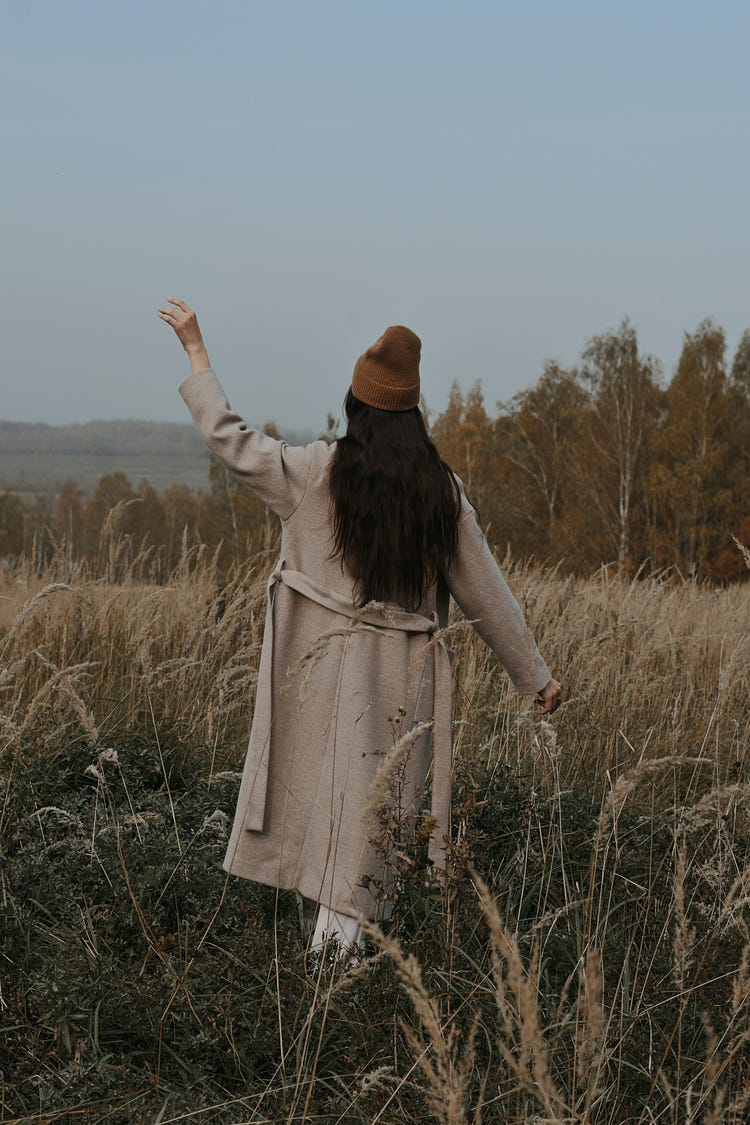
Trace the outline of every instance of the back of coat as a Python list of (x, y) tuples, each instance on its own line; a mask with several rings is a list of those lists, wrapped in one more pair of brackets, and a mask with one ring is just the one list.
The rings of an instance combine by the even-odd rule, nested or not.
[(279, 516), (282, 527), (280, 557), (269, 581), (268, 602), (250, 736), (232, 828), (223, 865), (231, 873), (298, 893), (346, 914), (375, 918), (381, 914), (389, 882), (389, 854), (421, 814), (432, 816), (431, 856), (442, 858), (450, 833), (450, 668), (439, 629), (446, 626), (449, 594), (496, 654), (521, 694), (537, 693), (552, 678), (482, 532), (462, 485), (457, 554), (448, 573), (431, 586), (416, 614), (390, 604), (379, 617), (355, 612), (353, 577), (332, 553), (328, 473), (335, 448), (322, 441), (294, 447), (250, 427), (232, 410), (213, 368), (189, 375), (179, 389), (204, 440), (230, 471)]

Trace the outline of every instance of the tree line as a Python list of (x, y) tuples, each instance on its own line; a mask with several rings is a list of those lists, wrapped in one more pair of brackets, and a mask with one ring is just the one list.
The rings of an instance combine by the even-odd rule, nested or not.
[(538, 382), (499, 407), (496, 418), (487, 414), (479, 381), (466, 394), (454, 383), (447, 410), (436, 419), (431, 433), (445, 459), (461, 477), (477, 505), (490, 540), (515, 555), (559, 565), (566, 572), (585, 573), (610, 562), (629, 573), (670, 569), (701, 579), (728, 581), (748, 574), (735, 539), (750, 546), (750, 331), (745, 330), (729, 367), (723, 330), (707, 319), (685, 337), (676, 370), (665, 387), (658, 359), (640, 353), (635, 328), (627, 318), (618, 327), (590, 339), (577, 366), (567, 369), (554, 360), (548, 361)]
[[(574, 368), (549, 359), (538, 382), (488, 414), (480, 380), (465, 392), (454, 382), (447, 407), (428, 428), (442, 455), (462, 479), (492, 545), (502, 553), (556, 565), (566, 572), (583, 574), (609, 563), (630, 574), (669, 570), (705, 580), (727, 582), (747, 576), (740, 545), (750, 546), (750, 329), (744, 333), (729, 365), (724, 330), (708, 319), (684, 337), (680, 359), (666, 386), (658, 358), (640, 353), (635, 328), (626, 317), (617, 328), (590, 338)], [(112, 542), (118, 539), (117, 566), (122, 569), (144, 552), (151, 554), (153, 578), (165, 581), (189, 545), (205, 544), (216, 552), (221, 568), (277, 545), (278, 521), (212, 456), (207, 490), (176, 484), (159, 491), (143, 478), (135, 488), (121, 471), (103, 476), (89, 497), (75, 481), (66, 481), (57, 496), (0, 494), (0, 553), (7, 561), (23, 554), (42, 566), (56, 553), (100, 568), (113, 566)], [(336, 423), (329, 414), (326, 441), (336, 440)], [(278, 437), (273, 422), (263, 428)]]
[(52, 452), (63, 454), (78, 453), (95, 455), (115, 453), (119, 454), (150, 453), (157, 445), (163, 455), (185, 456), (202, 453), (201, 437), (190, 424), (146, 421), (131, 419), (115, 419), (57, 425), (0, 420), (0, 447), (5, 453), (44, 454)]

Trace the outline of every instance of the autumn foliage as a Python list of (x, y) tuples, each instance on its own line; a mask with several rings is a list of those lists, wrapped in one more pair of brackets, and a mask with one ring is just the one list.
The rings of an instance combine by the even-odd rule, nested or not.
[[(741, 580), (748, 574), (740, 548), (750, 546), (750, 330), (745, 332), (729, 367), (723, 330), (707, 319), (685, 335), (680, 360), (666, 385), (658, 358), (640, 353), (635, 328), (626, 318), (619, 327), (589, 339), (576, 366), (568, 369), (549, 359), (538, 381), (489, 414), (479, 380), (464, 392), (455, 381), (445, 410), (435, 418), (430, 431), (442, 455), (463, 480), (492, 545), (503, 555), (554, 564), (567, 573), (588, 574), (606, 564), (631, 574), (669, 571), (715, 582)], [(195, 491), (180, 483), (159, 491), (144, 479), (135, 487), (121, 471), (106, 475), (88, 497), (74, 480), (66, 482), (56, 497), (38, 495), (29, 500), (10, 492), (0, 495), (0, 556), (26, 555), (41, 566), (63, 549), (72, 561), (88, 560), (97, 573), (107, 563), (115, 531), (120, 545), (116, 565), (120, 571), (145, 548), (152, 552), (154, 581), (163, 581), (177, 564), (184, 544), (202, 543), (216, 551), (222, 570), (276, 544), (278, 521), (217, 461), (212, 459), (207, 489)], [(326, 441), (335, 439), (335, 428), (329, 415)]]
[(465, 396), (454, 383), (447, 410), (436, 419), (432, 433), (443, 456), (458, 472), (479, 509), (488, 536), (503, 553), (556, 564), (566, 571), (585, 574), (607, 563), (631, 573), (672, 568), (683, 575), (727, 582), (747, 574), (738, 544), (750, 545), (750, 331), (745, 332), (728, 371), (724, 331), (706, 319), (693, 334), (686, 333), (681, 356), (668, 386), (663, 385), (659, 360), (639, 353), (635, 328), (625, 319), (618, 329), (590, 339), (576, 368), (566, 369), (549, 360), (538, 383), (499, 407), (494, 419), (486, 411), (479, 382)]

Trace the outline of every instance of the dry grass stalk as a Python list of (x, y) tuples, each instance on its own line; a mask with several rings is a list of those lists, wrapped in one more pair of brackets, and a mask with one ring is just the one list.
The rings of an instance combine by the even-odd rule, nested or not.
[(50, 582), (25, 603), (5, 635), (2, 652), (3, 656), (14, 641), (22, 631), (25, 625), (32, 617), (38, 605), (52, 594), (58, 591), (73, 593), (73, 589), (68, 584), (57, 582)]
[(605, 1020), (603, 1002), (603, 975), (601, 954), (597, 948), (590, 948), (580, 974), (577, 1010), (577, 1031), (576, 1084), (579, 1090), (587, 1091), (584, 1117), (595, 1098), (602, 1092), (602, 1042)]
[(675, 926), (673, 941), (673, 973), (678, 997), (684, 1003), (686, 976), (692, 964), (695, 942), (695, 929), (689, 924), (685, 903), (685, 881), (687, 870), (687, 847), (684, 836), (676, 846), (673, 882), (673, 895)]
[(732, 538), (735, 544), (742, 555), (744, 562), (748, 569), (750, 569), (750, 549), (733, 534), (732, 533)]
[(732, 1012), (734, 1016), (747, 1011), (750, 1004), (750, 942), (746, 942), (743, 947), (741, 961), (738, 971), (733, 984), (732, 995)]
[(694, 804), (679, 810), (679, 828), (685, 832), (694, 832), (707, 825), (714, 825), (728, 818), (738, 807), (747, 806), (750, 795), (750, 784), (736, 784), (715, 785)]
[(298, 686), (298, 700), (303, 703), (307, 698), (307, 687), (311, 676), (320, 660), (327, 655), (332, 641), (339, 636), (347, 639), (354, 633), (365, 631), (381, 635), (379, 627), (357, 622), (357, 623), (329, 630), (323, 633), (289, 670), (287, 674), (287, 680), (281, 687), (279, 693), (280, 697), (290, 690), (300, 672), (305, 672)]
[(466, 1097), (469, 1082), (474, 1065), (477, 1021), (472, 1026), (464, 1048), (460, 1051), (458, 1029), (449, 1021), (445, 1024), (441, 1021), (436, 1003), (424, 985), (420, 966), (412, 955), (405, 956), (398, 941), (385, 935), (376, 923), (363, 921), (363, 929), (394, 962), (400, 982), (410, 999), (419, 1020), (425, 1043), (412, 1028), (402, 1021), (402, 1030), (426, 1082), (425, 1095), (430, 1110), (442, 1125), (463, 1125), (466, 1121)]
[(83, 701), (73, 687), (73, 676), (77, 675), (96, 665), (94, 661), (86, 661), (81, 664), (59, 669), (52, 674), (40, 687), (29, 704), (19, 730), (22, 734), (31, 729), (37, 714), (50, 695), (59, 688), (66, 698), (73, 701), (76, 712), (87, 732), (95, 732), (95, 737), (99, 736), (92, 716), (86, 709)]
[(720, 1069), (718, 1053), (718, 1041), (716, 1033), (708, 1017), (704, 1014), (703, 1019), (706, 1036), (706, 1061), (704, 1075), (704, 1082), (706, 1090), (713, 1091), (714, 1096), (704, 1115), (704, 1125), (722, 1125), (724, 1118), (724, 1109), (726, 1098), (726, 1090), (724, 1086), (718, 1084)]
[(391, 778), (404, 762), (416, 741), (433, 726), (431, 720), (416, 724), (399, 738), (384, 755), (370, 784), (366, 809), (366, 815), (377, 817), (389, 803), (391, 796)]
[(713, 765), (712, 760), (705, 758), (694, 758), (677, 755), (672, 755), (664, 758), (642, 762), (632, 770), (619, 776), (611, 788), (603, 804), (597, 826), (594, 849), (597, 852), (604, 837), (616, 822), (617, 818), (628, 798), (643, 780), (670, 768), (681, 769), (691, 765)]
[(495, 998), (504, 1038), (498, 1036), (497, 1047), (521, 1086), (538, 1101), (553, 1120), (559, 1120), (559, 1115), (566, 1112), (566, 1099), (556, 1086), (550, 1073), (545, 1042), (541, 1028), (537, 1001), (539, 981), (536, 960), (533, 955), (530, 971), (526, 969), (516, 938), (503, 922), (497, 904), (488, 887), (476, 872), (471, 873), (490, 932)]

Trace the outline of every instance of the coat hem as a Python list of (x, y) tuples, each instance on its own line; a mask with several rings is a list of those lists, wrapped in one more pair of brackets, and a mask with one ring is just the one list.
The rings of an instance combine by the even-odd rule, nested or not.
[[(290, 880), (279, 880), (270, 876), (250, 875), (238, 868), (234, 868), (225, 861), (221, 865), (224, 871), (231, 875), (285, 892), (295, 892), (317, 904), (325, 906), (338, 912), (342, 912), (355, 916), (359, 914), (371, 921), (384, 917), (384, 911), (389, 907), (387, 903), (378, 904), (371, 894), (372, 905), (369, 910), (358, 909), (350, 898), (344, 899), (339, 898), (336, 903), (327, 902), (320, 896), (320, 879), (309, 879), (302, 876), (293, 887)], [(357, 887), (363, 896), (368, 893), (365, 887)]]

